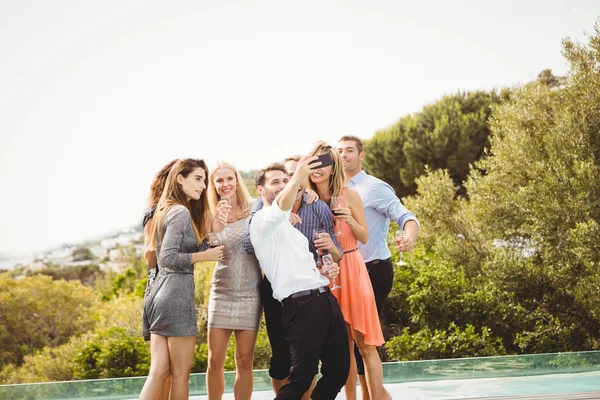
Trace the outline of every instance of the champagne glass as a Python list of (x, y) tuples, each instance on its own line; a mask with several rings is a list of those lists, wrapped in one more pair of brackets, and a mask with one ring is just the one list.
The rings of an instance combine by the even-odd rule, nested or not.
[[(231, 198), (229, 197), (221, 197), (221, 201), (225, 201), (225, 206), (230, 207), (231, 207)], [(230, 230), (229, 225), (226, 223), (223, 230), (225, 232), (229, 232)], [(226, 214), (228, 220), (229, 214), (229, 212), (230, 208), (228, 208)]]
[(208, 236), (208, 239), (209, 247), (214, 248), (223, 245), (222, 237), (221, 237), (220, 233), (216, 232), (210, 232)]
[[(328, 232), (324, 229), (313, 229), (313, 241), (316, 240), (320, 239), (320, 235)], [(322, 256), (323, 252), (322, 250), (320, 250), (316, 249), (318, 255), (317, 259), (316, 264), (319, 267), (323, 266)]]
[(326, 254), (322, 256), (322, 258), (325, 270), (324, 273), (331, 281), (333, 284), (331, 290), (335, 290), (341, 288), (341, 286), (337, 285), (336, 280), (329, 277), (329, 269), (334, 263), (333, 256), (330, 254)]
[[(397, 230), (395, 233), (395, 237), (398, 239), (403, 239), (406, 237), (406, 233), (402, 230)], [(399, 256), (400, 259), (398, 263), (395, 263), (399, 266), (403, 266), (408, 264), (407, 263), (403, 261), (402, 256), (403, 258), (403, 254), (402, 252), (398, 252), (400, 253)]]
[[(344, 196), (332, 196), (330, 202), (330, 207), (333, 213), (336, 217), (339, 215), (339, 209), (341, 208), (345, 208), (345, 203)], [(340, 227), (341, 222), (340, 220), (336, 218), (337, 231), (334, 235), (338, 236), (342, 235), (341, 226)]]

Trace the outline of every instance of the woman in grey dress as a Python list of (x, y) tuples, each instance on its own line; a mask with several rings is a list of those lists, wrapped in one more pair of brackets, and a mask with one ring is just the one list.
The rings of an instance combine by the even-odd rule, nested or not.
[(253, 386), (253, 355), (261, 313), (259, 286), (261, 274), (258, 262), (254, 255), (248, 255), (243, 249), (243, 240), (248, 222), (252, 199), (238, 171), (233, 165), (220, 161), (210, 175), (208, 195), (211, 208), (217, 215), (227, 214), (227, 226), (219, 234), (224, 245), (224, 257), (214, 268), (208, 309), (208, 366), (206, 378), (208, 399), (220, 399), (224, 391), (224, 364), (231, 334), (235, 334), (235, 349), (236, 379), (234, 385), (235, 400), (250, 399)]
[(170, 171), (152, 222), (149, 250), (155, 250), (160, 270), (144, 304), (144, 317), (148, 323), (151, 336), (151, 363), (150, 372), (140, 395), (140, 399), (155, 399), (159, 396), (164, 379), (171, 375), (170, 400), (188, 399), (188, 382), (192, 364), (197, 331), (193, 270), (194, 264), (201, 261), (218, 260), (222, 258), (223, 246), (199, 252), (199, 245), (206, 236), (210, 228), (211, 220), (205, 190), (206, 186), (207, 168), (203, 160), (189, 159), (177, 160)]

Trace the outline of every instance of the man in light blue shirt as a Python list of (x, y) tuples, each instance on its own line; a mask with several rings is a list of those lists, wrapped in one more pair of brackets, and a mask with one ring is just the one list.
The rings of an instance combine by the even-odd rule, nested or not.
[[(387, 245), (387, 237), (390, 220), (394, 220), (405, 233), (405, 238), (396, 240), (398, 250), (402, 252), (410, 251), (414, 249), (418, 236), (419, 224), (414, 214), (406, 209), (399, 200), (391, 186), (383, 181), (366, 173), (362, 168), (362, 162), (365, 156), (363, 142), (357, 136), (344, 136), (339, 140), (338, 149), (341, 156), (348, 185), (358, 192), (361, 197), (363, 203), (369, 235), (369, 241), (365, 244), (359, 243), (358, 248), (365, 261), (375, 296), (378, 312), (381, 313), (384, 302), (391, 290), (393, 282), (394, 272), (391, 260), (391, 253)], [(360, 354), (355, 345), (355, 352), (358, 373), (364, 398), (369, 398), (364, 374), (364, 366)]]

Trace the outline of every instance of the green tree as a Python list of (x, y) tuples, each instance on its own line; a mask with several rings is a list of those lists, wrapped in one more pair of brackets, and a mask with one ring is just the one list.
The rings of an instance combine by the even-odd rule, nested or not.
[(83, 261), (92, 260), (96, 257), (94, 255), (89, 248), (85, 247), (79, 247), (75, 249), (72, 252), (73, 261)]
[(46, 346), (53, 347), (67, 342), (71, 336), (82, 333), (93, 327), (94, 322), (89, 311), (97, 298), (90, 288), (84, 286), (78, 281), (54, 281), (48, 276), (42, 276), (26, 277), (20, 280), (14, 280), (6, 274), (0, 274), (0, 367), (10, 362), (19, 365), (26, 354), (33, 354), (34, 350), (41, 349)]
[(394, 305), (406, 309), (395, 323), (398, 339), (391, 341), (390, 353), (400, 357), (431, 357), (421, 342), (433, 340), (440, 344), (437, 353), (441, 356), (448, 356), (443, 347), (450, 330), (472, 344), (484, 339), (488, 343), (471, 355), (494, 352), (525, 353), (579, 351), (600, 348), (600, 298), (598, 289), (600, 269), (600, 106), (600, 33), (597, 26), (587, 45), (564, 40), (564, 54), (571, 66), (564, 84), (554, 86), (540, 80), (512, 90), (510, 100), (496, 106), (489, 120), (491, 129), (489, 156), (475, 163), (464, 186), (466, 196), (456, 196), (454, 177), (448, 171), (435, 170), (417, 179), (418, 195), (405, 201), (407, 206), (419, 216), (421, 222), (420, 249), (406, 257), (411, 269), (400, 272), (391, 297)]
[(406, 116), (390, 127), (377, 133), (365, 143), (366, 156), (364, 162), (366, 171), (391, 184), (400, 196), (404, 196), (416, 193), (415, 179), (425, 173), (427, 165), (432, 170), (447, 169), (456, 186), (460, 188), (468, 174), (470, 165), (481, 157), (489, 146), (490, 131), (487, 122), (492, 111), (492, 107), (508, 97), (508, 90), (499, 93), (495, 91), (459, 92), (453, 95), (445, 96), (435, 103), (425, 106), (421, 112)]
[(147, 375), (150, 367), (150, 352), (148, 347), (141, 336), (132, 336), (124, 327), (112, 327), (107, 330), (101, 331), (90, 337), (81, 350), (74, 358), (75, 369), (74, 374), (74, 379), (86, 379), (109, 378)]
[(103, 274), (99, 266), (95, 264), (90, 265), (68, 266), (66, 267), (53, 265), (49, 265), (45, 268), (41, 270), (29, 273), (27, 275), (46, 275), (51, 276), (53, 280), (58, 280), (62, 279), (67, 280), (78, 280), (83, 284), (90, 286), (93, 286), (98, 276), (102, 276)]

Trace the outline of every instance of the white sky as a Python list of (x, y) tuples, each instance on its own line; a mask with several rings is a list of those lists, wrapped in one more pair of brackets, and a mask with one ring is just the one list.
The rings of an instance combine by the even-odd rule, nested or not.
[(561, 39), (568, 37), (582, 41), (584, 31), (591, 32), (600, 11), (599, 1), (378, 1), (288, 1), (278, 0), (237, 1), (215, 0), (165, 1), (0, 0), (0, 168), (2, 224), (0, 252), (40, 250), (65, 242), (76, 242), (140, 222), (152, 177), (159, 168), (174, 157), (189, 157), (230, 160), (242, 170), (254, 169), (291, 154), (307, 151), (318, 138), (335, 143), (342, 134), (354, 134), (366, 138), (404, 115), (457, 90), (491, 89), (533, 80), (542, 69), (551, 68), (555, 74), (564, 74), (567, 67), (561, 55)]

